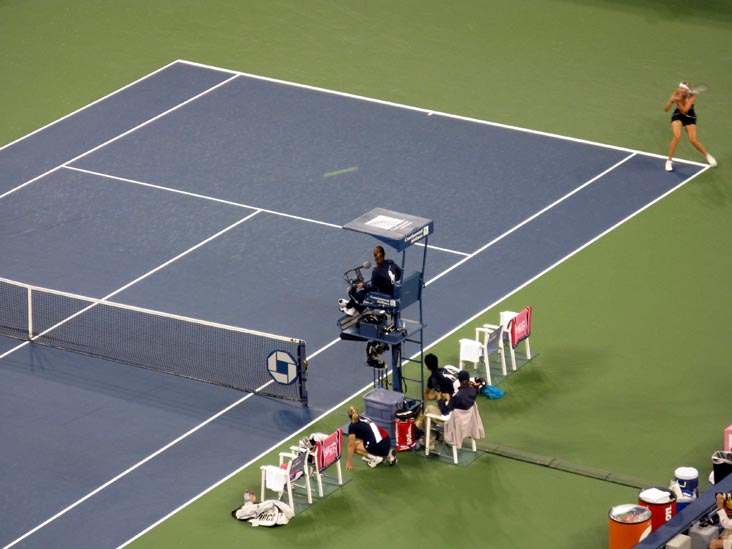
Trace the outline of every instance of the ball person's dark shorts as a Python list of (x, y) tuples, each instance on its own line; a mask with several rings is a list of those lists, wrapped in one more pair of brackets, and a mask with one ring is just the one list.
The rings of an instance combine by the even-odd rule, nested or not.
[(677, 111), (673, 113), (671, 122), (678, 120), (682, 122), (682, 126), (692, 125), (696, 125), (696, 115), (685, 115)]
[(375, 444), (369, 444), (369, 440), (365, 442), (364, 446), (368, 452), (375, 456), (386, 457), (388, 454), (391, 446), (389, 438), (383, 438), (379, 443)]

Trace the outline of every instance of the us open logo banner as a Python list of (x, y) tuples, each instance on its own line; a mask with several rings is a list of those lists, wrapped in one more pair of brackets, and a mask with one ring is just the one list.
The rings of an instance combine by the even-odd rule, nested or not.
[(273, 380), (279, 384), (288, 385), (296, 381), (298, 377), (298, 370), (296, 361), (287, 351), (277, 350), (271, 353), (267, 358), (267, 365), (268, 371)]

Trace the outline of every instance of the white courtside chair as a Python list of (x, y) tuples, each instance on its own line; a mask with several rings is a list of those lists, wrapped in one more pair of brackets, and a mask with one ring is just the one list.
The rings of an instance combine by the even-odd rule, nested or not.
[[(528, 306), (518, 313), (506, 312), (501, 312), (501, 319), (504, 335), (501, 339), (506, 339), (509, 343), (509, 348), (513, 370), (516, 371), (516, 365), (515, 350), (521, 342), (525, 343), (526, 356), (527, 360), (531, 360), (531, 352), (529, 339), (531, 332), (531, 327), (532, 307)], [(504, 320), (507, 322), (503, 325)]]
[(458, 342), (460, 343), (459, 362), (460, 371), (464, 369), (464, 362), (472, 362), (476, 370), (483, 354), (483, 348), (479, 341), (468, 339), (462, 339)]
[(267, 501), (267, 490), (275, 492), (278, 500), (282, 498), (283, 494), (287, 491), (288, 499), (287, 503), (292, 507), (293, 498), (292, 497), (291, 485), (289, 481), (289, 472), (285, 469), (272, 465), (264, 465), (260, 467), (261, 471), (261, 492), (260, 501)]
[(501, 311), (499, 317), (499, 321), (500, 325), (504, 328), (504, 332), (507, 329), (509, 322), (519, 314), (517, 312), (509, 311)]
[(502, 342), (502, 331), (501, 326), (486, 324), (484, 326), (475, 328), (475, 340), (481, 343), (483, 349), (482, 353), (486, 370), (487, 384), (492, 385), (490, 370), (490, 357), (494, 352), (499, 352), (503, 376), (507, 376), (505, 355)]
[[(505, 355), (505, 343), (508, 342), (509, 350), (512, 361), (512, 370), (516, 371), (516, 365), (514, 349), (511, 344), (510, 337), (509, 325), (513, 319), (519, 314), (512, 311), (502, 311), (499, 316), (499, 325), (486, 324), (481, 328), (476, 328), (476, 341), (479, 337), (479, 333), (483, 333), (484, 337), (484, 352), (490, 353), (494, 352), (488, 350), (488, 340), (492, 335), (500, 353), (502, 373), (505, 377), (507, 374), (507, 369)], [(499, 333), (496, 337), (495, 331), (499, 329)]]
[[(292, 447), (293, 452), (280, 452), (279, 457), (279, 466), (267, 465), (261, 466), (261, 501), (265, 501), (268, 489), (277, 493), (277, 499), (281, 499), (286, 492), (288, 499), (287, 503), (295, 513), (295, 508), (293, 494), (293, 485), (306, 489), (308, 504), (312, 504), (312, 497), (310, 483), (310, 474), (308, 466), (309, 451), (304, 448)], [(297, 485), (296, 481), (304, 478), (304, 485)]]
[(324, 497), (323, 484), (324, 471), (331, 466), (335, 464), (336, 470), (338, 486), (343, 486), (343, 481), (341, 465), (342, 449), (342, 437), (343, 433), (341, 429), (337, 429), (336, 431), (324, 439), (316, 442), (310, 453), (313, 459), (313, 471), (316, 477), (319, 497)]
[(501, 345), (508, 341), (509, 347), (509, 351), (511, 358), (512, 371), (516, 371), (516, 366), (515, 355), (511, 343), (510, 338), (509, 325), (512, 319), (516, 317), (518, 313), (511, 311), (501, 311), (499, 317), (499, 322), (502, 330)]
[(484, 429), (477, 405), (473, 405), (470, 410), (462, 410), (456, 409), (447, 415), (442, 415), (429, 413), (425, 415), (426, 426), (425, 443), (425, 455), (429, 456), (430, 451), (432, 424), (433, 419), (444, 422), (444, 426), (435, 429), (442, 432), (444, 441), (452, 447), (452, 456), (454, 464), (458, 464), (458, 449), (462, 449), (463, 439), (469, 437), (471, 444), (471, 450), (475, 453), (477, 449), (476, 439), (481, 439), (485, 437)]

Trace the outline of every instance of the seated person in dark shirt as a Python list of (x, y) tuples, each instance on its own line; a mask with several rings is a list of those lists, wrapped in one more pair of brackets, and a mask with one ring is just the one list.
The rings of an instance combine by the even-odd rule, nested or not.
[(455, 378), (444, 369), (439, 367), (438, 358), (433, 354), (429, 354), (425, 356), (424, 362), (426, 367), (430, 372), (426, 387), (424, 391), (424, 400), (438, 400), (442, 393), (453, 394), (457, 384)]
[(375, 292), (386, 294), (390, 296), (393, 295), (395, 283), (401, 279), (402, 272), (401, 269), (393, 260), (385, 258), (385, 252), (383, 246), (376, 246), (373, 251), (373, 255), (375, 263), (370, 282), (366, 283), (360, 282), (349, 290), (349, 299), (340, 299), (339, 304), (340, 310), (346, 314), (353, 316), (363, 311), (365, 308), (362, 304), (363, 300), (368, 293)]
[[(455, 391), (458, 384), (457, 379), (443, 368), (439, 368), (438, 357), (431, 353), (425, 356), (424, 362), (426, 367), (430, 372), (426, 387), (424, 391), (424, 401), (442, 399), (444, 395), (452, 395)], [(430, 405), (425, 407), (424, 414), (442, 415), (440, 409), (434, 405)], [(433, 420), (433, 424), (437, 427), (441, 427), (444, 422), (437, 420)], [(424, 423), (417, 423), (417, 429), (424, 431)]]
[(470, 375), (466, 370), (461, 370), (458, 375), (460, 386), (456, 392), (451, 397), (448, 393), (443, 394), (443, 398), (437, 401), (439, 408), (442, 415), (447, 415), (455, 409), (468, 410), (475, 405), (477, 393), (476, 388), (470, 383)]

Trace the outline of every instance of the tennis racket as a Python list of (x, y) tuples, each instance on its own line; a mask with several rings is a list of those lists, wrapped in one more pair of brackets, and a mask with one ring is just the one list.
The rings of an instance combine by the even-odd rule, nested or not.
[(697, 94), (708, 91), (709, 90), (709, 86), (703, 83), (701, 83), (690, 87), (690, 92), (693, 94)]

